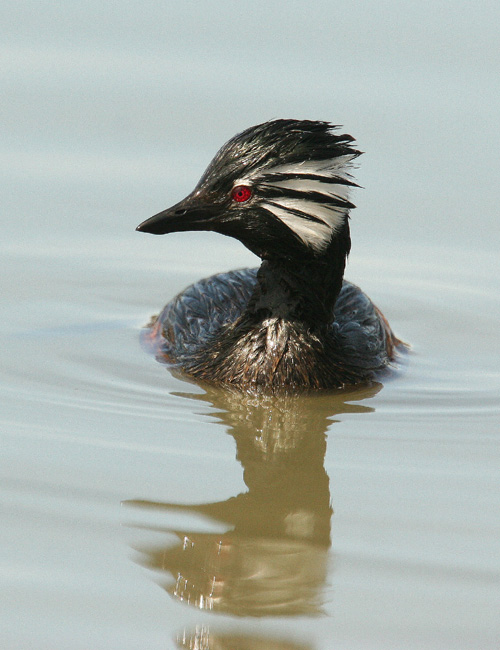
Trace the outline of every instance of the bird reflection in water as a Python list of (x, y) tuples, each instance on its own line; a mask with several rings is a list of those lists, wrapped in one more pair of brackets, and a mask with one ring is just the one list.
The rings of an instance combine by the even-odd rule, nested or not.
[[(170, 513), (179, 512), (201, 515), (223, 525), (227, 532), (220, 533), (179, 530), (167, 525), (159, 529), (169, 534), (169, 543), (160, 547), (140, 548), (140, 563), (171, 578), (162, 582), (172, 597), (194, 607), (233, 615), (254, 617), (316, 615), (321, 613), (331, 545), (330, 522), (333, 512), (330, 499), (329, 478), (324, 467), (327, 428), (337, 414), (366, 412), (374, 410), (357, 402), (375, 395), (382, 388), (378, 383), (353, 390), (318, 395), (282, 396), (256, 396), (208, 388), (204, 395), (183, 393), (181, 397), (208, 402), (217, 410), (209, 413), (226, 426), (236, 443), (236, 456), (243, 468), (243, 475), (248, 491), (221, 502), (184, 505), (174, 503), (133, 500), (126, 504), (164, 512), (166, 522)], [(203, 648), (263, 648), (293, 650), (302, 646), (272, 641), (266, 646), (260, 638), (255, 646), (251, 643), (228, 646), (224, 641), (185, 644), (196, 636), (185, 636), (182, 647)]]
[(192, 634), (185, 633), (179, 636), (177, 640), (177, 647), (182, 649), (195, 650), (312, 650), (311, 646), (300, 643), (267, 638), (260, 636), (232, 634), (213, 634), (209, 628), (205, 626), (198, 627)]

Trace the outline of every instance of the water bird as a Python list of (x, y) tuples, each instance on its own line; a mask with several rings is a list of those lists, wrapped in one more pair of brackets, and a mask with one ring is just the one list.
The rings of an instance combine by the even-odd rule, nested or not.
[(167, 304), (151, 326), (149, 335), (154, 344), (158, 357), (196, 379), (251, 392), (255, 390), (269, 393), (310, 391), (340, 388), (369, 381), (392, 365), (401, 342), (395, 336), (384, 316), (359, 287), (343, 279), (346, 259), (350, 251), (349, 211), (355, 207), (350, 200), (351, 189), (357, 186), (350, 172), (359, 154), (352, 136), (340, 132), (339, 127), (323, 121), (276, 119), (251, 127), (233, 137), (218, 151), (192, 192), (184, 200), (139, 224), (137, 231), (159, 234), (187, 231), (212, 231), (235, 238), (262, 260), (260, 268), (224, 272), (196, 282)]

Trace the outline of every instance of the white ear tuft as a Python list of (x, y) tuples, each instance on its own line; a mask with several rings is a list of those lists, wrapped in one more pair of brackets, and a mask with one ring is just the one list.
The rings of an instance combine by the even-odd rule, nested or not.
[(324, 205), (308, 201), (283, 199), (271, 202), (265, 201), (262, 206), (285, 224), (308, 246), (319, 252), (323, 251), (329, 244), (335, 231), (343, 222), (345, 218), (341, 210), (330, 209)]

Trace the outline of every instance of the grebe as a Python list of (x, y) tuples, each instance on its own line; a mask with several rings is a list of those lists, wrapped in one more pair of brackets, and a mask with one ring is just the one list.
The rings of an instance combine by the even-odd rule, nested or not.
[(361, 153), (353, 147), (354, 139), (327, 122), (280, 119), (254, 126), (233, 137), (217, 153), (192, 193), (179, 203), (141, 223), (136, 230), (156, 234), (184, 231), (213, 231), (236, 238), (263, 260), (260, 268), (234, 271), (206, 278), (187, 288), (164, 308), (149, 332), (161, 358), (194, 378), (247, 390), (261, 389), (268, 392), (332, 389), (369, 381), (393, 361), (399, 340), (394, 336), (384, 316), (358, 287), (342, 279), (351, 243), (348, 222), (349, 210), (354, 207), (348, 198), (351, 187), (357, 187), (350, 173), (353, 162)]

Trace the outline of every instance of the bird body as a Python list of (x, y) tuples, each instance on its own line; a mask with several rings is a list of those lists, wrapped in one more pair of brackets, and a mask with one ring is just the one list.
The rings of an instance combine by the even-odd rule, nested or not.
[(217, 154), (193, 192), (185, 200), (139, 225), (138, 230), (158, 234), (187, 230), (211, 230), (237, 238), (262, 259), (262, 267), (216, 275), (192, 285), (169, 303), (158, 317), (149, 334), (158, 356), (196, 378), (245, 390), (260, 389), (272, 392), (338, 388), (370, 380), (393, 361), (398, 341), (380, 312), (359, 288), (343, 279), (346, 258), (350, 249), (348, 214), (353, 205), (349, 201), (349, 191), (355, 184), (349, 172), (359, 152), (353, 148), (351, 136), (337, 134), (334, 127), (324, 122), (275, 120), (246, 130), (229, 141)]

